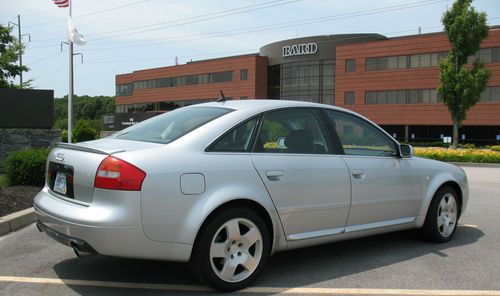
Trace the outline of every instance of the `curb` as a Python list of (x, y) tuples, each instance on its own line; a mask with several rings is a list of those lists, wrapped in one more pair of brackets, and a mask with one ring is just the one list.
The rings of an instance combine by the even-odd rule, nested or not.
[(500, 163), (480, 163), (462, 162), (448, 162), (450, 163), (457, 166), (470, 167), (477, 167), (494, 168), (500, 168)]
[(17, 230), (26, 226), (34, 222), (36, 218), (35, 212), (33, 207), (23, 210), (1, 217), (0, 218), (0, 236), (4, 235)]

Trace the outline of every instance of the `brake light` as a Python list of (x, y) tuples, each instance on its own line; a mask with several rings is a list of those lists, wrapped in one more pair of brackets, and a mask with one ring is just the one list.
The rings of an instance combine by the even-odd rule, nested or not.
[(143, 180), (146, 176), (146, 173), (128, 162), (112, 156), (108, 156), (103, 160), (99, 166), (96, 174), (94, 187), (103, 189), (124, 190), (137, 191), (141, 190)]

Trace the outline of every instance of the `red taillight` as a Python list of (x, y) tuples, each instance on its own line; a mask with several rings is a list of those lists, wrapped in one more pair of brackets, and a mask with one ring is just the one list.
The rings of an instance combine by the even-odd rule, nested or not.
[(118, 158), (112, 156), (108, 156), (100, 164), (95, 177), (95, 183), (94, 187), (104, 189), (124, 190), (137, 191), (141, 190), (142, 183), (146, 175), (146, 173), (133, 165)]

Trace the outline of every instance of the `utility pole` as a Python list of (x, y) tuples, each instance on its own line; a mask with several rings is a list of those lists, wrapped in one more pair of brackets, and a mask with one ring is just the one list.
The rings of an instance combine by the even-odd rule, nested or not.
[[(68, 34), (69, 59), (69, 80), (68, 103), (68, 143), (72, 143), (72, 121), (73, 113), (72, 115), (73, 105), (73, 90), (74, 92), (73, 81), (74, 76), (73, 73), (73, 43), (71, 39)], [(69, 17), (71, 20), (72, 14), (72, 2), (74, 1), (69, 1)]]
[[(29, 43), (31, 41), (31, 37), (30, 34), (22, 34), (21, 27), (20, 15), (18, 13), (17, 18), (17, 23), (11, 22), (9, 22), (9, 27), (10, 25), (15, 26), (17, 26), (18, 30), (18, 44), (20, 49), (19, 54), (19, 65), (22, 70), (22, 56), (23, 52), (22, 43), (22, 37), (24, 36), (28, 36)], [(23, 80), (23, 71), (21, 70), (19, 74), (20, 78), (20, 85), (22, 88)]]

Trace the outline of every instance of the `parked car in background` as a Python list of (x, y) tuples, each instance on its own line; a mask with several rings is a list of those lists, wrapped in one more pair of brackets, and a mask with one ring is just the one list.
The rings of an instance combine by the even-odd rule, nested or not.
[(74, 248), (77, 254), (90, 253), (113, 256), (189, 262), (195, 276), (218, 289), (229, 291), (245, 287), (260, 273), (269, 256), (278, 251), (405, 229), (418, 228), (425, 237), (435, 242), (446, 242), (452, 238), (457, 229), (457, 223), (467, 204), (468, 198), (467, 178), (463, 170), (450, 164), (414, 157), (412, 147), (399, 143), (374, 123), (356, 113), (337, 107), (305, 102), (272, 100), (246, 100), (207, 103), (181, 108), (153, 118), (126, 129), (108, 138), (75, 144), (60, 144), (50, 152), (47, 162), (46, 186), (35, 198), (38, 228), (57, 240)]

